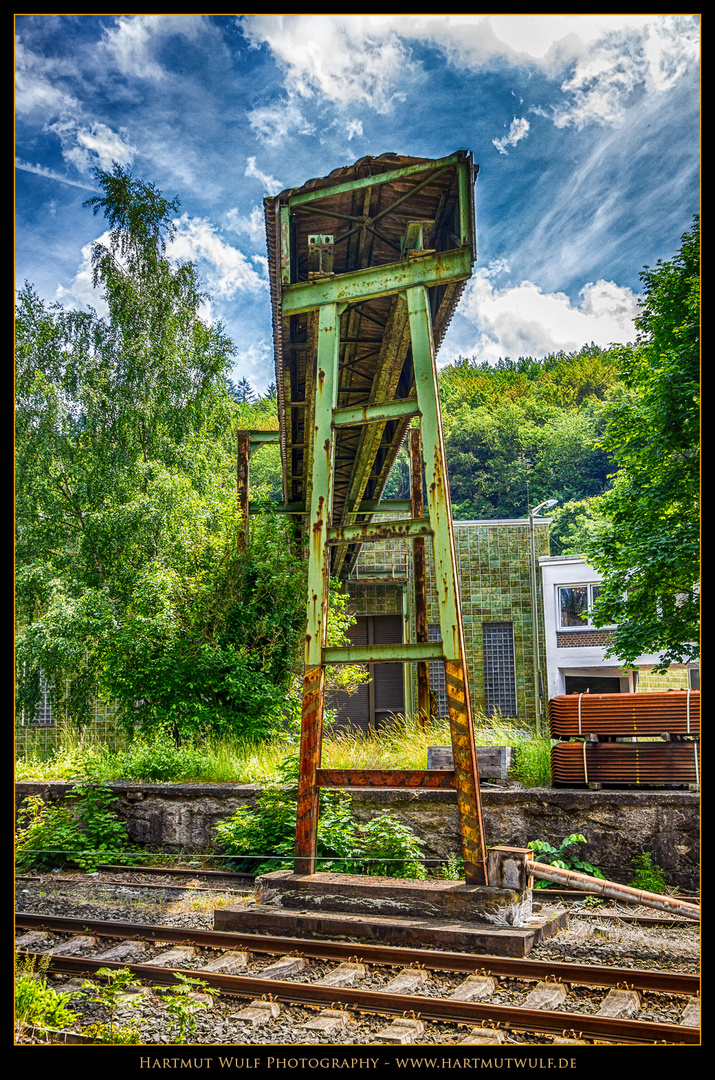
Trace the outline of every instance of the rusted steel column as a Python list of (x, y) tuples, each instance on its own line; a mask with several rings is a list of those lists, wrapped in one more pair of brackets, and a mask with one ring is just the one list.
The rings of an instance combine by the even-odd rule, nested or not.
[(434, 568), (445, 667), (447, 694), (466, 881), (472, 884), (487, 884), (486, 848), (476, 750), (466, 665), (461, 607), (445, 459), (428, 293), (423, 285), (407, 290), (416, 391), (420, 411), (430, 520), (433, 531)]
[[(413, 541), (414, 584), (415, 606), (416, 642), (428, 642), (426, 567), (425, 539), (417, 536)], [(412, 519), (422, 519), (424, 511), (422, 439), (419, 429), (413, 428), (409, 433), (410, 472), (411, 478), (411, 511)], [(424, 727), (431, 715), (431, 707), (428, 663), (418, 661), (417, 668), (418, 696), (418, 715), (420, 724)]]
[(328, 529), (330, 525), (334, 471), (334, 442), (332, 426), (332, 414), (337, 402), (339, 339), (339, 314), (337, 304), (326, 304), (319, 309), (313, 423), (313, 454), (309, 528), (308, 583), (304, 659), (305, 663), (297, 815), (296, 844), (294, 870), (299, 874), (315, 873), (319, 790), (316, 773), (320, 763), (324, 705), (324, 681), (323, 650), (326, 640), (329, 575)]
[(239, 552), (245, 551), (248, 536), (249, 514), (249, 460), (250, 448), (248, 431), (237, 431), (237, 494), (238, 510), (237, 547)]
[(315, 860), (319, 803), (319, 788), (317, 780), (317, 771), (320, 761), (322, 738), (325, 669), (322, 665), (306, 668), (303, 681), (303, 696), (299, 780), (294, 870), (296, 874), (311, 874), (315, 872)]

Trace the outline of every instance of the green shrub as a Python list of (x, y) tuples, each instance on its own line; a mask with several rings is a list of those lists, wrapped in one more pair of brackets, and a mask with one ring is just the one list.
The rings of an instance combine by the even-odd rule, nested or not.
[[(366, 824), (355, 823), (352, 813), (352, 800), (347, 792), (321, 792), (317, 841), (318, 869), (327, 872), (374, 874), (385, 876), (424, 878), (426, 874), (421, 856), (422, 842), (403, 821), (386, 811)], [(297, 811), (295, 788), (267, 787), (258, 798), (255, 812), (244, 806), (214, 828), (218, 846), (227, 864), (237, 871), (260, 874), (293, 867)], [(285, 762), (284, 772), (289, 773), (293, 766), (292, 759)]]
[(439, 878), (446, 880), (464, 880), (465, 876), (464, 861), (463, 857), (454, 853), (450, 853), (445, 863), (433, 872), (433, 876)]
[(29, 796), (18, 815), (19, 826), (16, 839), (16, 866), (19, 871), (52, 869), (70, 862), (89, 872), (95, 870), (100, 863), (108, 861), (119, 862), (133, 862), (132, 847), (128, 839), (126, 825), (117, 815), (112, 805), (116, 799), (109, 787), (100, 783), (80, 783), (69, 791), (63, 804), (48, 806), (40, 796)]
[(189, 743), (178, 746), (166, 735), (159, 734), (152, 739), (135, 739), (118, 759), (119, 778), (130, 780), (152, 782), (188, 782), (200, 777), (205, 768), (206, 756), (204, 751)]
[(384, 811), (368, 822), (355, 828), (355, 856), (358, 861), (352, 872), (356, 872), (382, 876), (425, 879), (426, 873), (421, 856), (422, 841), (415, 835), (410, 826), (388, 811)]
[[(564, 838), (557, 849), (547, 842), (539, 840), (530, 841), (527, 846), (538, 853), (539, 857), (537, 861), (566, 870), (571, 870), (605, 880), (605, 875), (591, 863), (580, 858), (578, 849), (582, 843), (587, 843), (586, 836), (574, 833)], [(534, 888), (547, 888), (550, 882), (543, 880), (535, 880)], [(572, 852), (568, 849), (577, 849)]]
[(667, 887), (663, 869), (654, 861), (652, 853), (645, 852), (629, 860), (631, 864), (635, 868), (636, 872), (634, 879), (629, 883), (630, 887), (657, 894), (664, 894)]
[(163, 995), (169, 1015), (169, 1032), (172, 1036), (174, 1043), (186, 1043), (188, 1034), (195, 1032), (195, 1023), (194, 1012), (208, 1007), (208, 1002), (197, 999), (196, 994), (218, 996), (219, 991), (210, 987), (206, 981), (190, 977), (178, 972), (174, 972), (175, 983), (170, 986), (156, 988), (156, 992)]
[(69, 1002), (74, 995), (70, 992), (60, 993), (47, 985), (41, 969), (38, 973), (34, 969), (33, 960), (20, 965), (15, 978), (15, 1017), (18, 1024), (25, 1026), (33, 1026), (56, 1030), (71, 1026), (77, 1019), (77, 1014), (69, 1008)]

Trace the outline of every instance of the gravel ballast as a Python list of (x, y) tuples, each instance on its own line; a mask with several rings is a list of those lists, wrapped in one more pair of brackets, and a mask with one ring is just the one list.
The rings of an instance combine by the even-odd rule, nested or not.
[[(195, 887), (186, 892), (168, 872), (165, 878), (152, 877), (149, 889), (138, 875), (129, 871), (125, 874), (50, 874), (17, 880), (16, 909), (28, 913), (125, 922), (148, 923), (191, 929), (213, 929), (214, 908), (241, 901), (238, 892), (210, 888), (197, 877)], [(570, 926), (532, 949), (528, 959), (692, 973), (699, 972), (700, 940), (699, 926), (641, 926), (624, 920), (598, 917), (600, 913), (653, 916), (653, 910), (606, 905), (585, 917), (582, 905), (570, 904)], [(225, 997), (211, 998), (209, 1006), (193, 1011), (194, 1029), (188, 1042), (216, 1046), (313, 1046), (366, 1045), (382, 1043), (380, 1035), (393, 1019), (350, 1012), (347, 1026), (327, 1031), (304, 1028), (321, 1010), (281, 1003), (279, 1015), (261, 1026), (237, 1017), (249, 1000)], [(163, 995), (151, 990), (133, 998), (137, 1003), (120, 1010), (115, 1018), (116, 1025), (137, 1024), (143, 1045), (173, 1045), (172, 1019)], [(639, 1018), (676, 1024), (684, 1004), (653, 994), (642, 994)], [(419, 1045), (455, 1046), (471, 1028), (425, 1020)], [(596, 1013), (607, 991), (573, 987), (562, 1009), (575, 1014)], [(534, 985), (519, 979), (501, 979), (490, 1001), (500, 1005), (522, 1005)], [(464, 977), (431, 971), (429, 980), (420, 992), (433, 997), (447, 997)], [(79, 1015), (78, 1030), (109, 1017), (101, 1007), (77, 996), (72, 1006)], [(336, 964), (310, 960), (306, 969), (284, 978), (312, 982), (324, 977)], [(371, 966), (361, 987), (383, 990), (397, 970)], [(206, 950), (201, 950), (180, 966), (199, 977), (207, 958)], [(549, 1037), (508, 1033), (507, 1042), (548, 1046)], [(276, 957), (254, 956), (245, 974), (256, 975)], [(144, 963), (168, 948), (153, 942), (137, 962)], [(50, 977), (50, 985), (61, 991), (79, 984), (64, 977)], [(267, 980), (266, 998), (271, 991)]]

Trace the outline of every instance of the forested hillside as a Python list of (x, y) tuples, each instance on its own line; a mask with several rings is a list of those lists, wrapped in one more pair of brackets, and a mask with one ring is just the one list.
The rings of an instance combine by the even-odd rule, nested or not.
[[(458, 520), (525, 517), (529, 508), (554, 497), (560, 503), (554, 513), (554, 553), (580, 552), (599, 503), (589, 501), (606, 491), (614, 463), (599, 445), (609, 411), (627, 393), (617, 377), (615, 354), (592, 344), (573, 354), (558, 353), (537, 361), (531, 358), (503, 359), (496, 366), (465, 356), (440, 371), (439, 382), (448, 470), (454, 517)], [(247, 427), (277, 426), (274, 391), (260, 397), (245, 387), (233, 396), (239, 401), (242, 423)], [(272, 498), (280, 498), (280, 465), (277, 450), (266, 448), (251, 459), (252, 482)], [(403, 449), (388, 483), (385, 497), (406, 497), (409, 492), (408, 457)]]

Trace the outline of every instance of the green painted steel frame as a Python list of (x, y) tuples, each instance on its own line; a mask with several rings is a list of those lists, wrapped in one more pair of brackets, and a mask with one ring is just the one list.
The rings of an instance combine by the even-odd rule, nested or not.
[(470, 278), (473, 260), (470, 248), (461, 248), (435, 254), (427, 254), (406, 260), (297, 283), (284, 288), (282, 302), (282, 312), (285, 317), (309, 311), (328, 303), (347, 303), (400, 293), (414, 286), (434, 286)]
[[(291, 247), (290, 230), (291, 210), (301, 207), (306, 208), (312, 203), (351, 191), (406, 179), (425, 173), (429, 174), (422, 184), (427, 184), (446, 169), (456, 169), (458, 176), (460, 235), (460, 248), (471, 250), (470, 267), (464, 276), (469, 278), (472, 263), (476, 257), (474, 220), (470, 194), (471, 155), (466, 151), (458, 151), (444, 158), (433, 160), (324, 187), (319, 187), (287, 196), (280, 206), (280, 245), (281, 283), (283, 287), (291, 285)], [(411, 191), (396, 202), (401, 202), (415, 192)], [(436, 280), (419, 282), (425, 284), (436, 284)], [(283, 315), (291, 313), (283, 306)], [(298, 310), (308, 310), (314, 304)], [(341, 296), (333, 299), (346, 298)]]
[(402, 643), (383, 645), (329, 647), (323, 648), (323, 662), (327, 664), (350, 664), (431, 661), (444, 660), (444, 653), (440, 642), (429, 642), (425, 643)]
[[(315, 873), (320, 762), (326, 664), (444, 661), (465, 874), (468, 884), (487, 884), (484, 828), (468, 681), (452, 522), (446, 471), (428, 287), (468, 279), (475, 256), (473, 218), (469, 201), (469, 160), (461, 152), (448, 158), (289, 196), (281, 206), (282, 316), (318, 310), (318, 331), (312, 443), (313, 447), (309, 513), (308, 594), (295, 860), (297, 874)], [(290, 209), (343, 192), (427, 172), (423, 185), (448, 166), (458, 169), (461, 247), (448, 251), (421, 255), (397, 262), (290, 285)], [(335, 648), (326, 646), (329, 560), (326, 556), (329, 544), (380, 538), (399, 527), (401, 536), (432, 536), (441, 642), (406, 642), (400, 645)], [(429, 519), (331, 527), (335, 428), (419, 414), (427, 484)], [(340, 313), (347, 301), (370, 299), (400, 293), (407, 304), (417, 398), (337, 410)], [(360, 512), (374, 512), (384, 508), (377, 502), (373, 508), (361, 503)]]
[(432, 536), (432, 530), (429, 519), (420, 518), (409, 520), (382, 521), (336, 527), (328, 529), (328, 543), (332, 545), (387, 539), (403, 539)]

